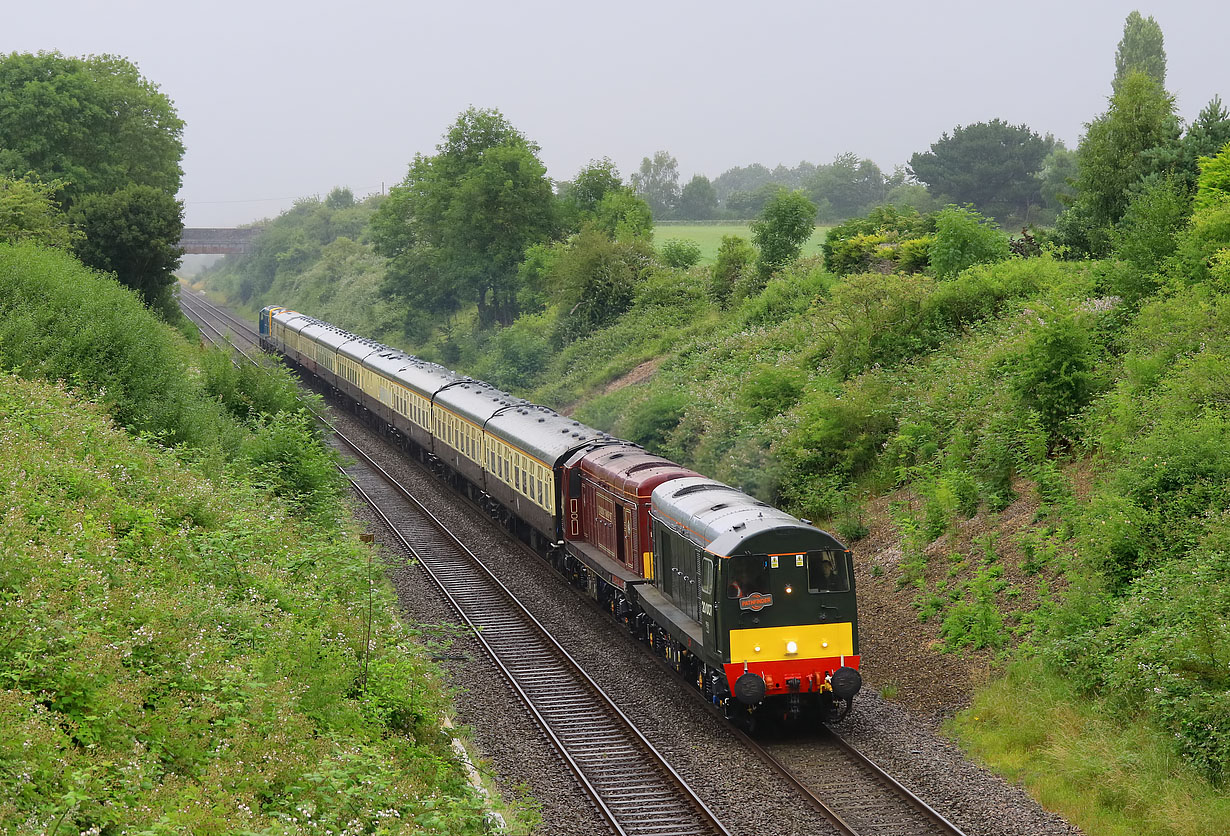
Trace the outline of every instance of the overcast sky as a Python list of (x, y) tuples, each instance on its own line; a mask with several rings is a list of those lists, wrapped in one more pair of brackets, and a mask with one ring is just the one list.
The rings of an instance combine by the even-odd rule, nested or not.
[(1164, 31), (1170, 89), (1184, 118), (1191, 119), (1216, 92), (1230, 102), (1230, 3), (1219, 0), (1056, 2), (761, 2), (538, 2), (316, 2), (179, 2), (8, 0), (0, 26), (0, 50), (125, 55), (168, 94), (186, 122), (183, 198), (188, 226), (234, 225), (277, 214), (298, 198), (346, 184), (362, 195), (399, 182), (415, 152), (431, 152), (457, 114), (468, 106), (496, 107), (537, 144), (552, 178), (568, 179), (590, 159), (609, 156), (626, 176), (658, 148), (676, 156), (685, 181), (695, 172), (715, 177), (734, 165), (827, 162), (847, 150), (872, 159), (888, 172), (957, 124), (1000, 118), (1055, 135), (1074, 148), (1088, 119), (1105, 109), (1123, 19), (1134, 8), (1157, 19)]

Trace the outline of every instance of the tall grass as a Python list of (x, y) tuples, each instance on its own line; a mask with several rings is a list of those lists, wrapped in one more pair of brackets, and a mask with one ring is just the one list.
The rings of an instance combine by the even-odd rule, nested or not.
[(1046, 808), (1061, 814), (1089, 836), (1206, 836), (1230, 832), (1230, 796), (1207, 782), (1178, 756), (1171, 744), (1144, 715), (1129, 725), (1113, 721), (1099, 703), (1076, 690), (1070, 681), (1048, 671), (1037, 661), (1022, 661), (1008, 668), (1007, 675), (981, 689), (970, 708), (953, 720), (950, 727), (973, 756), (1012, 780), (1021, 782)]

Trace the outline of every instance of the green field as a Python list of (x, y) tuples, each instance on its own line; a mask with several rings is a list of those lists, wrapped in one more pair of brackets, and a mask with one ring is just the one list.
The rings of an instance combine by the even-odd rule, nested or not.
[[(678, 224), (669, 223), (656, 225), (654, 232), (654, 241), (657, 246), (670, 239), (681, 239), (694, 241), (700, 245), (702, 253), (702, 263), (710, 263), (715, 259), (722, 237), (728, 235), (737, 235), (750, 240), (752, 231), (747, 223), (716, 224)], [(818, 254), (830, 226), (817, 226), (814, 234), (804, 246), (802, 256), (810, 256)]]

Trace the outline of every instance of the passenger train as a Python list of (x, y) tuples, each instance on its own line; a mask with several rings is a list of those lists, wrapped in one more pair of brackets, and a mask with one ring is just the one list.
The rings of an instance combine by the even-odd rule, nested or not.
[(479, 504), (588, 593), (731, 716), (750, 722), (757, 716), (841, 718), (848, 714), (861, 683), (853, 567), (849, 550), (832, 535), (725, 484), (710, 479), (634, 445), (491, 386), (283, 307), (271, 306), (260, 311), (260, 346), (283, 357), (336, 391), (406, 449)]

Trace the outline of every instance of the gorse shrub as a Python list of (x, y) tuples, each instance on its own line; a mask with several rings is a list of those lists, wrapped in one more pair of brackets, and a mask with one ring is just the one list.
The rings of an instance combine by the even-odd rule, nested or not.
[(922, 214), (911, 208), (899, 208), (889, 205), (873, 209), (865, 218), (852, 218), (830, 229), (822, 246), (825, 266), (831, 272), (838, 275), (870, 271), (891, 272), (896, 269), (908, 272), (918, 272), (927, 266), (935, 225), (935, 213)]

